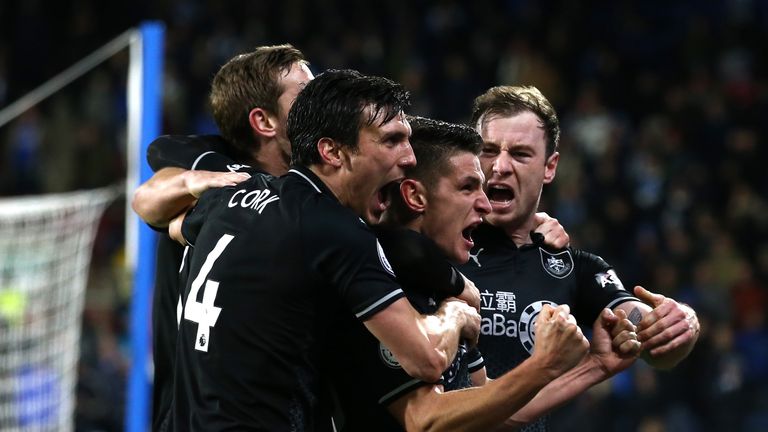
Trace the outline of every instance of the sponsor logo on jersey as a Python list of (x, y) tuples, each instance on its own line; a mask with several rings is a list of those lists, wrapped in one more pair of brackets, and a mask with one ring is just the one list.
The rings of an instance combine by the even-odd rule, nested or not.
[(469, 258), (475, 262), (478, 267), (482, 267), (482, 266), (479, 261), (479, 254), (485, 249), (483, 248), (479, 248), (475, 254), (472, 254), (471, 250), (469, 253)]
[(529, 354), (532, 354), (535, 342), (535, 322), (544, 305), (548, 304), (556, 307), (557, 305), (553, 302), (544, 300), (535, 302), (527, 306), (522, 312), (518, 326), (520, 338), (520, 342)]
[(624, 290), (623, 284), (613, 269), (611, 269), (606, 272), (595, 274), (595, 278), (597, 283), (603, 288), (609, 285), (613, 285), (620, 290)]
[(513, 313), (517, 312), (516, 303), (516, 297), (514, 293), (506, 291), (498, 291), (494, 293), (487, 292), (489, 291), (484, 289), (484, 292), (480, 293), (481, 297), (481, 310), (497, 311)]
[(395, 369), (401, 369), (401, 366), (391, 351), (381, 343), (379, 343), (379, 351), (380, 357), (385, 364), (389, 367)]
[(242, 169), (245, 168), (252, 168), (248, 165), (242, 164), (229, 164), (228, 166), (227, 164), (227, 169), (231, 172), (237, 172)]
[(378, 240), (376, 240), (376, 246), (380, 261), (385, 270), (393, 276), (395, 276), (393, 269), (391, 265), (387, 259), (383, 249)]
[(557, 253), (551, 253), (539, 247), (542, 265), (545, 271), (552, 276), (559, 279), (562, 279), (568, 276), (573, 270), (573, 260), (569, 250)]

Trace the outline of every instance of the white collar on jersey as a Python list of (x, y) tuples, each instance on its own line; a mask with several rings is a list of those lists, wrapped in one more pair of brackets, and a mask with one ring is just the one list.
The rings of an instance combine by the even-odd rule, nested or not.
[(318, 186), (308, 177), (306, 175), (295, 169), (290, 169), (289, 172), (295, 173), (303, 178), (313, 186), (318, 193), (322, 193), (322, 192)]

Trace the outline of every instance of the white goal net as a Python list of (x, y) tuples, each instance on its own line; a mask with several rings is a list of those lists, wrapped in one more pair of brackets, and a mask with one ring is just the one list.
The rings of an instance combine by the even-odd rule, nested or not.
[(0, 199), (0, 431), (68, 431), (73, 429), (73, 420), (82, 312), (93, 242), (103, 209), (120, 194), (118, 188), (104, 188), (93, 190), (59, 194)]

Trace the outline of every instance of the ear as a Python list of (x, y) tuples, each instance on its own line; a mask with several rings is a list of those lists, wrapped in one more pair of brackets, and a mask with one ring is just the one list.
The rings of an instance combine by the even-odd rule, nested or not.
[(277, 133), (276, 129), (278, 122), (277, 117), (271, 114), (266, 110), (257, 106), (249, 112), (249, 123), (253, 131), (259, 135), (267, 137), (274, 137)]
[(554, 152), (548, 159), (545, 166), (545, 170), (543, 182), (544, 184), (548, 184), (552, 182), (556, 175), (557, 166), (559, 159), (559, 152)]
[(421, 215), (425, 211), (427, 204), (426, 189), (420, 181), (412, 179), (404, 179), (400, 185), (400, 191), (401, 197), (406, 206), (412, 211)]
[(343, 156), (341, 148), (336, 141), (330, 138), (321, 138), (317, 144), (318, 153), (325, 164), (327, 164), (337, 168), (343, 166)]

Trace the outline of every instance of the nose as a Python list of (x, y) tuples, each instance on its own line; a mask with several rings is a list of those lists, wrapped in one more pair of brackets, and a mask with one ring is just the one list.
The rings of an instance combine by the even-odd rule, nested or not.
[(411, 145), (409, 141), (406, 141), (403, 146), (403, 151), (398, 163), (398, 167), (399, 166), (403, 168), (407, 168), (416, 166), (417, 161)]
[(512, 161), (510, 156), (506, 152), (502, 152), (494, 159), (492, 166), (492, 172), (497, 175), (504, 176), (512, 173), (513, 167)]
[(481, 191), (479, 196), (475, 203), (475, 209), (482, 217), (488, 214), (492, 211), (492, 207), (486, 194)]

